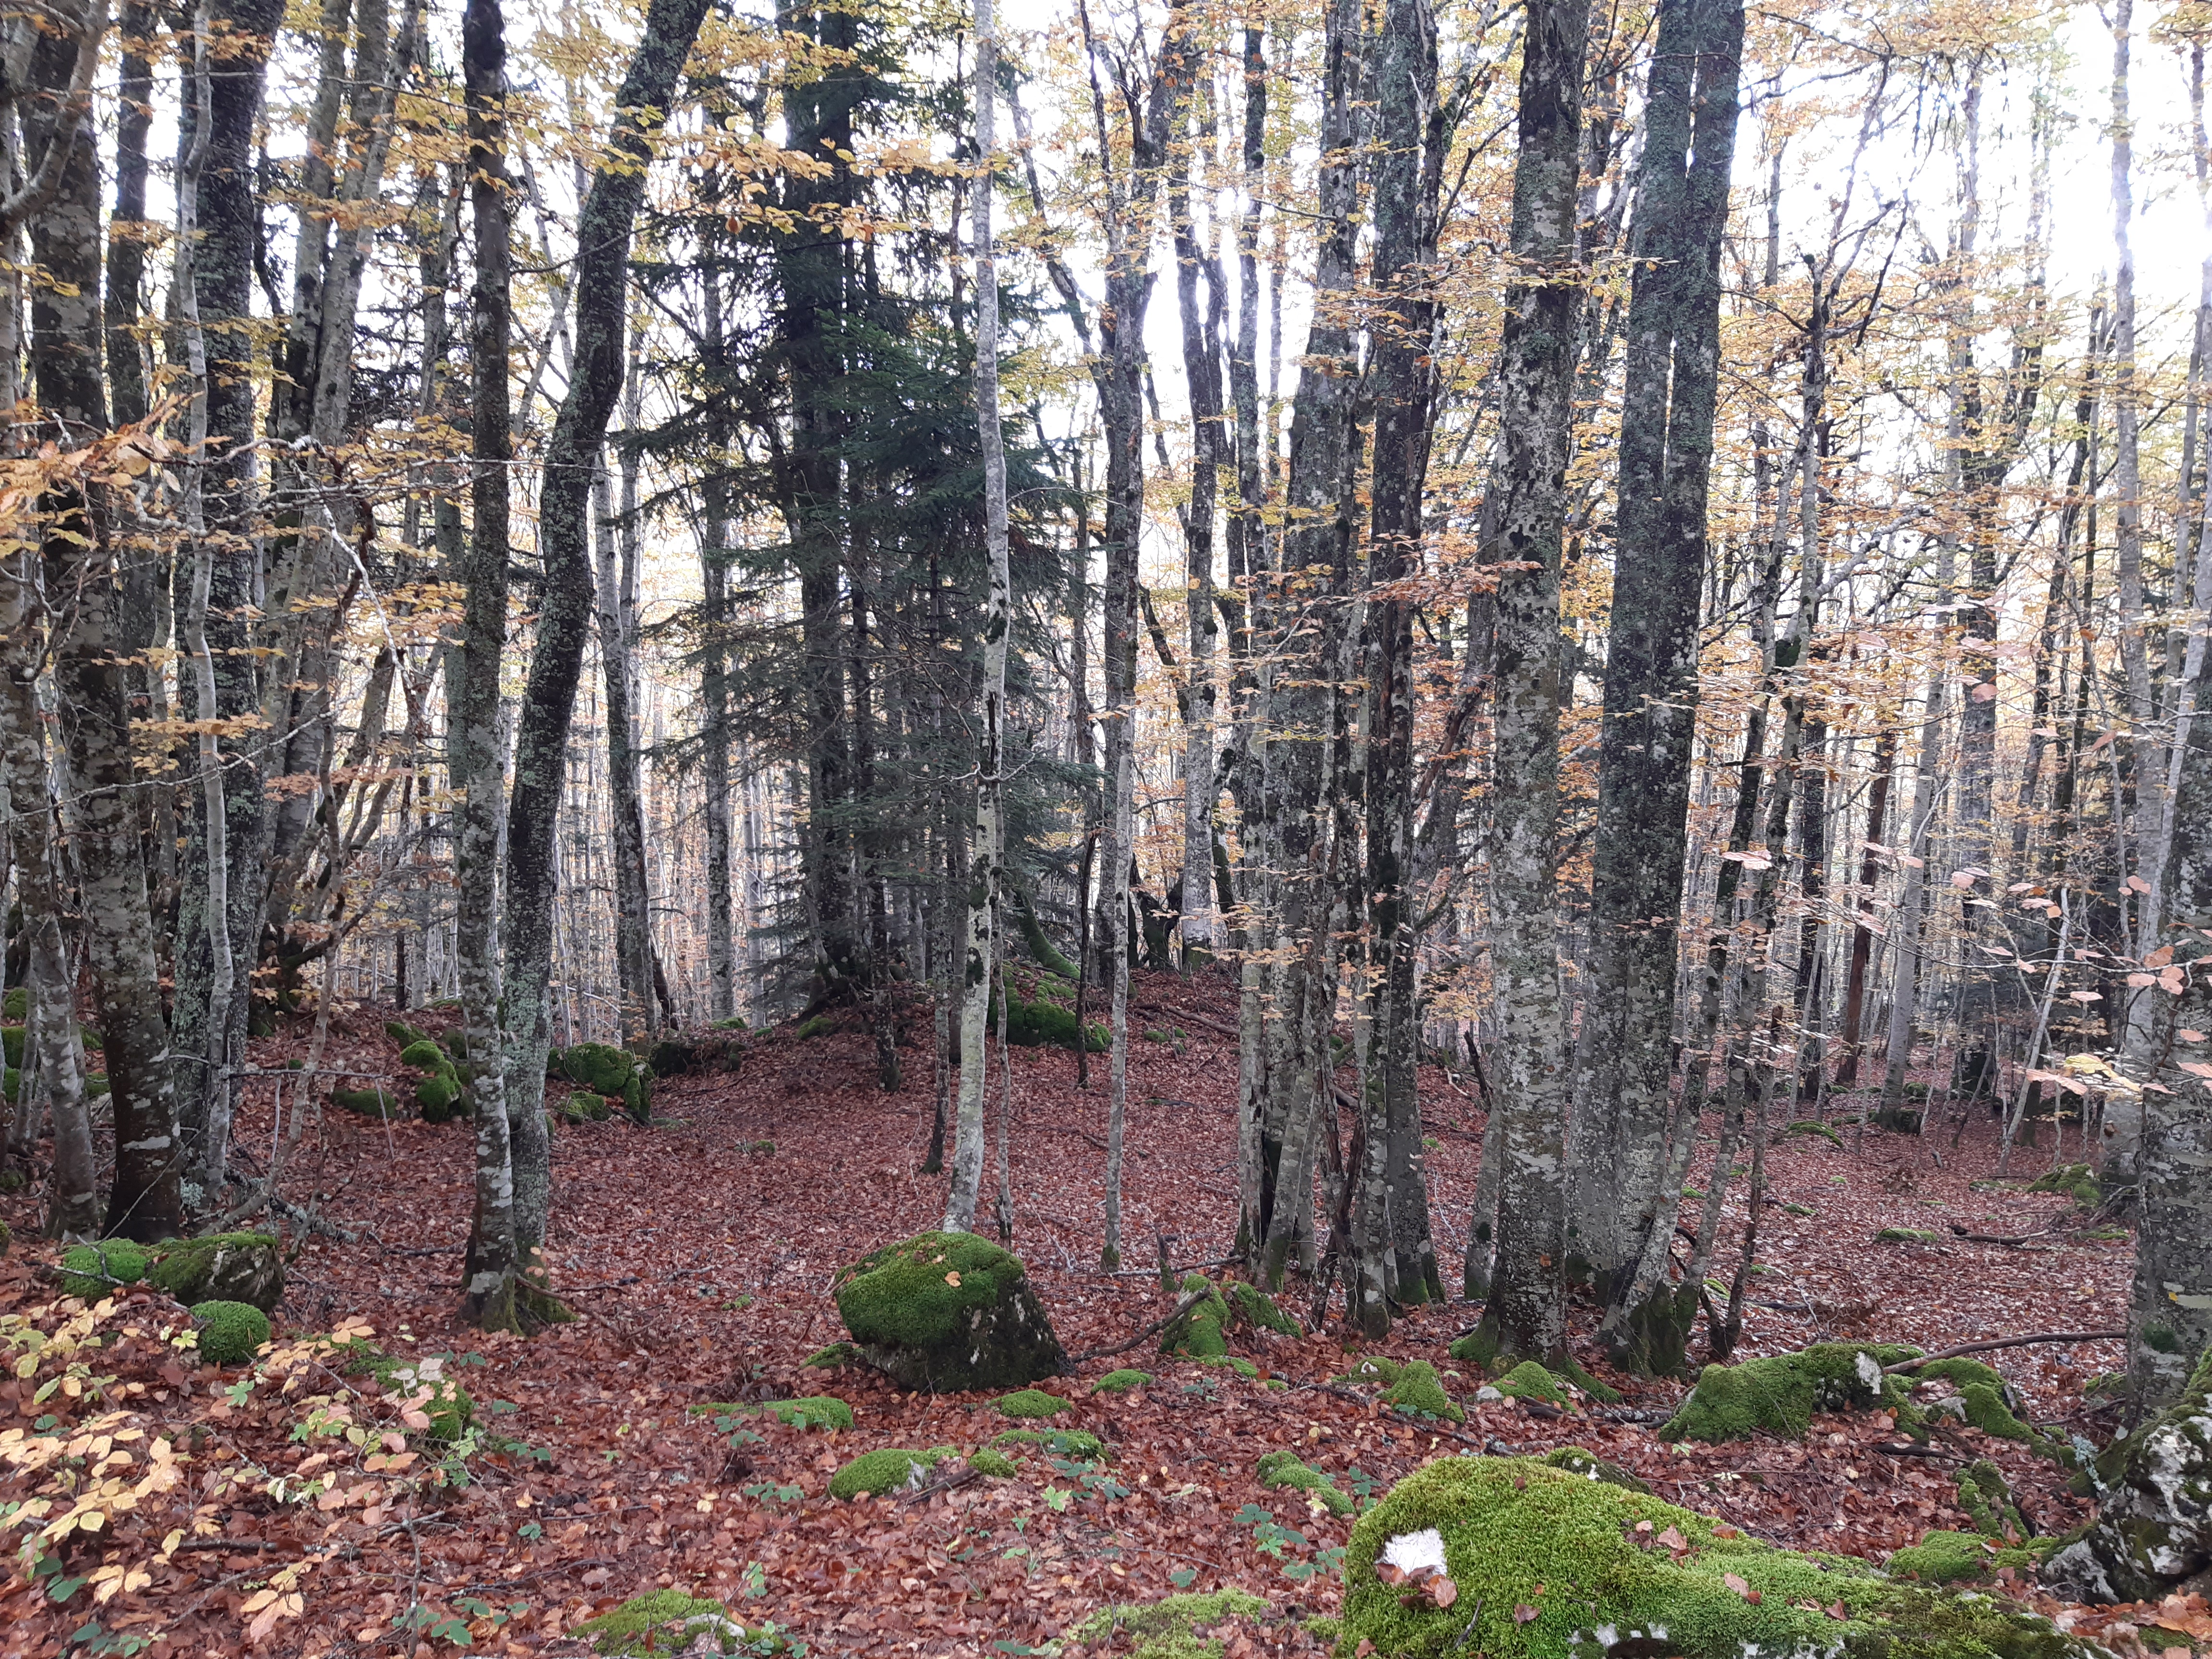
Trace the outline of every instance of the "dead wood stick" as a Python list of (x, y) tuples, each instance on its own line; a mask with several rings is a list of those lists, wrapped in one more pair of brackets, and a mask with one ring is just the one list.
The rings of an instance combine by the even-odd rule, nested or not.
[(1175, 1308), (1166, 1316), (1145, 1328), (1118, 1345), (1087, 1352), (1071, 1357), (1066, 1363), (1071, 1368), (1096, 1359), (1115, 1356), (1126, 1352), (1159, 1331), (1212, 1293), (1212, 1288), (1210, 1285), (1205, 1291), (1188, 1292), (1180, 1297)]
[(1886, 1375), (1912, 1370), (1934, 1362), (1983, 1352), (2047, 1343), (2073, 1343), (2125, 1339), (2128, 1330), (2123, 1329), (2039, 1333), (1968, 1343), (1883, 1368)]
[(2020, 1235), (1996, 1235), (1972, 1232), (1958, 1224), (1951, 1223), (1950, 1231), (1962, 1241), (2010, 1246), (2022, 1245), (2035, 1239), (2049, 1236), (2055, 1230), (2047, 1228)]

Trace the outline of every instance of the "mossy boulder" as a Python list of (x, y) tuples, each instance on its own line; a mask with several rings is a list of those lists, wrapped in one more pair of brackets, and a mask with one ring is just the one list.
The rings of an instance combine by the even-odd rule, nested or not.
[(877, 1495), (921, 1485), (938, 1462), (958, 1455), (951, 1447), (939, 1447), (923, 1451), (890, 1448), (866, 1453), (846, 1464), (831, 1477), (828, 1489), (830, 1496), (845, 1499)]
[(1041, 1429), (1015, 1428), (1000, 1431), (988, 1443), (998, 1449), (1012, 1446), (1033, 1448), (1073, 1462), (1099, 1462), (1108, 1461), (1108, 1450), (1103, 1440), (1093, 1432), (1078, 1429)]
[(1291, 1450), (1279, 1449), (1264, 1454), (1258, 1462), (1257, 1474), (1262, 1486), (1303, 1490), (1330, 1513), (1340, 1516), (1352, 1513), (1354, 1505), (1350, 1496), (1336, 1488), (1332, 1475), (1306, 1465)]
[(572, 1125), (607, 1121), (613, 1115), (614, 1107), (602, 1096), (585, 1091), (570, 1092), (556, 1113), (561, 1121)]
[(593, 1652), (611, 1659), (636, 1659), (692, 1651), (702, 1639), (712, 1641), (712, 1651), (728, 1653), (760, 1650), (747, 1647), (750, 1633), (720, 1601), (695, 1596), (671, 1588), (640, 1595), (573, 1627), (568, 1635), (590, 1641)]
[(1518, 1364), (1494, 1383), (1501, 1395), (1517, 1400), (1534, 1400), (1564, 1409), (1571, 1403), (1559, 1379), (1542, 1364), (1531, 1359)]
[(623, 1102), (629, 1116), (640, 1124), (650, 1123), (650, 1069), (629, 1050), (605, 1043), (583, 1042), (558, 1053), (558, 1069), (573, 1082), (599, 1096)]
[(1800, 1120), (1790, 1123), (1784, 1133), (1789, 1137), (1809, 1136), (1820, 1138), (1839, 1148), (1843, 1146), (1841, 1136), (1833, 1127), (1826, 1123), (1813, 1120)]
[(1957, 1390), (1956, 1395), (1923, 1405), (1916, 1401), (1900, 1408), (1900, 1422), (1917, 1422), (1921, 1417), (1946, 1418), (1975, 1427), (1994, 1437), (2036, 1444), (2049, 1451), (2050, 1447), (2015, 1412), (2020, 1398), (1993, 1368), (1971, 1358), (1957, 1358), (1930, 1362), (1909, 1374), (1913, 1384), (1948, 1383)]
[[(1658, 1498), (1523, 1458), (1466, 1457), (1437, 1461), (1407, 1478), (1355, 1524), (1346, 1551), (1340, 1651), (1365, 1644), (1386, 1659), (1478, 1652), (1489, 1659), (1750, 1659), (1759, 1656), (1829, 1656), (1832, 1659), (2097, 1659), (2100, 1650), (2006, 1601), (1899, 1582), (1860, 1561), (1788, 1552)], [(1451, 1579), (1455, 1593), (1443, 1607), (1417, 1590), (1430, 1570)], [(1377, 1562), (1414, 1577), (1412, 1585), (1385, 1583)]]
[(1070, 1408), (1070, 1401), (1041, 1389), (1031, 1388), (1016, 1391), (1001, 1396), (992, 1403), (1001, 1415), (1016, 1419), (1046, 1419), (1060, 1415)]
[(1070, 1633), (1078, 1641), (1097, 1645), (1121, 1638), (1130, 1641), (1129, 1659), (1219, 1659), (1225, 1644), (1206, 1635), (1235, 1617), (1258, 1619), (1267, 1613), (1267, 1603), (1258, 1596), (1234, 1589), (1213, 1593), (1172, 1595), (1153, 1603), (1111, 1605), (1097, 1609)]
[(2095, 1209), (2102, 1203), (2103, 1193), (2093, 1170), (2085, 1163), (2057, 1166), (2029, 1183), (2026, 1190), (2032, 1193), (2063, 1193), (2073, 1198), (2076, 1204), (2086, 1209)]
[(1018, 1467), (1014, 1459), (1003, 1452), (990, 1447), (976, 1449), (968, 1459), (969, 1467), (981, 1475), (996, 1479), (1012, 1478), (1018, 1473)]
[(436, 1041), (423, 1036), (404, 1047), (400, 1056), (401, 1062), (428, 1073), (415, 1089), (414, 1098), (424, 1121), (442, 1123), (465, 1115), (465, 1086), (453, 1059)]
[(1786, 1439), (1803, 1437), (1814, 1411), (1864, 1410), (1905, 1402), (1907, 1386), (1900, 1378), (1886, 1376), (1882, 1368), (1917, 1357), (1919, 1350), (1887, 1345), (1833, 1343), (1814, 1345), (1796, 1352), (1753, 1359), (1734, 1366), (1709, 1365), (1674, 1415), (1659, 1431), (1662, 1438), (1718, 1443), (1745, 1438), (1762, 1431)]
[(1446, 1392), (1436, 1367), (1426, 1361), (1415, 1360), (1404, 1364), (1378, 1397), (1383, 1403), (1431, 1417), (1458, 1423), (1465, 1422), (1465, 1412)]
[(334, 1088), (328, 1097), (332, 1105), (352, 1115), (388, 1121), (405, 1115), (397, 1098), (392, 1092), (380, 1088), (361, 1090)]
[(1019, 1258), (973, 1235), (927, 1232), (877, 1251), (840, 1273), (834, 1291), (836, 1305), (862, 1359), (909, 1389), (961, 1391), (1019, 1388), (1061, 1372), (1066, 1358)]
[(2042, 1574), (2045, 1585), (2072, 1599), (2107, 1603), (2157, 1598), (2212, 1566), (2212, 1349), (2208, 1349), (2176, 1403), (2107, 1448), (2087, 1469), (2099, 1499), (2099, 1515), (2093, 1526), (2052, 1556)]
[(1243, 1281), (1231, 1281), (1226, 1289), (1233, 1323), (1294, 1338), (1303, 1334), (1302, 1328), (1293, 1317), (1283, 1311), (1275, 1300), (1256, 1286)]
[(1577, 1446), (1560, 1446), (1542, 1455), (1541, 1461), (1549, 1467), (1641, 1493), (1650, 1494), (1651, 1488), (1626, 1468), (1597, 1456)]
[[(1060, 1046), (1073, 1050), (1078, 1041), (1074, 1011), (1042, 997), (1029, 1002), (1017, 995), (1008, 998), (1007, 1042), (1012, 1047)], [(1082, 1038), (1088, 1053), (1105, 1053), (1110, 1047), (1110, 1036), (1106, 1026), (1092, 1021), (1086, 1024)], [(988, 1006), (986, 1031), (996, 1033), (999, 1001), (994, 998)]]
[(60, 1263), (60, 1286), (65, 1293), (89, 1302), (98, 1301), (121, 1288), (143, 1281), (151, 1265), (147, 1248), (127, 1240), (112, 1239), (72, 1246), (64, 1251)]
[(284, 1291), (284, 1269), (282, 1247), (273, 1236), (255, 1232), (234, 1232), (167, 1242), (153, 1248), (146, 1282), (185, 1304), (210, 1300), (246, 1303), (265, 1314), (274, 1311)]
[(1224, 1356), (1227, 1352), (1225, 1333), (1231, 1316), (1229, 1304), (1219, 1287), (1198, 1273), (1186, 1273), (1178, 1290), (1181, 1296), (1196, 1295), (1199, 1299), (1172, 1319), (1164, 1329), (1158, 1347), (1161, 1353), (1201, 1359)]
[(189, 1310), (198, 1329), (198, 1351), (205, 1364), (230, 1366), (248, 1360), (271, 1338), (269, 1317), (260, 1309), (241, 1302), (214, 1299), (196, 1304)]
[(801, 1362), (803, 1367), (835, 1370), (847, 1364), (858, 1362), (861, 1357), (859, 1350), (850, 1342), (840, 1341), (826, 1346)]
[(1101, 1376), (1092, 1384), (1092, 1394), (1118, 1394), (1129, 1392), (1146, 1387), (1153, 1380), (1151, 1374), (1135, 1369), (1117, 1369)]
[(1988, 1459), (1975, 1460), (1960, 1473), (1956, 1485), (1960, 1504), (1976, 1525), (1978, 1534), (1990, 1539), (2018, 1540), (2031, 1536), (2031, 1531), (2018, 1508), (2010, 1488), (1999, 1468)]
[(1881, 1227), (1875, 1236), (1874, 1243), (1933, 1244), (1939, 1242), (1939, 1236), (1934, 1231), (1897, 1225)]

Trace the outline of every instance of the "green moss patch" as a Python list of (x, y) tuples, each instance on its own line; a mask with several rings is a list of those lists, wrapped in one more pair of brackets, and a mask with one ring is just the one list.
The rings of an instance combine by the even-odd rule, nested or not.
[(1295, 1337), (1304, 1334), (1301, 1328), (1295, 1319), (1285, 1313), (1275, 1301), (1255, 1285), (1241, 1281), (1232, 1281), (1226, 1289), (1233, 1322), (1276, 1334)]
[(607, 1612), (577, 1625), (568, 1633), (590, 1641), (594, 1653), (613, 1659), (638, 1659), (690, 1651), (702, 1638), (712, 1638), (716, 1652), (764, 1650), (747, 1646), (750, 1635), (743, 1625), (731, 1617), (724, 1603), (665, 1589), (634, 1598)]
[(1024, 1389), (1001, 1396), (993, 1402), (996, 1410), (1004, 1416), (1017, 1419), (1045, 1419), (1056, 1416), (1069, 1409), (1071, 1402), (1061, 1397), (1037, 1389)]
[(390, 1091), (378, 1088), (364, 1090), (332, 1089), (329, 1097), (331, 1104), (352, 1115), (388, 1121), (404, 1115), (396, 1098)]
[(1543, 1455), (1541, 1461), (1548, 1467), (1640, 1493), (1650, 1493), (1651, 1488), (1624, 1467), (1597, 1456), (1577, 1446), (1562, 1446)]
[(1446, 1394), (1437, 1369), (1428, 1362), (1415, 1360), (1401, 1368), (1395, 1379), (1381, 1393), (1380, 1401), (1400, 1409), (1457, 1423), (1465, 1422), (1465, 1411)]
[(764, 1402), (761, 1410), (786, 1425), (802, 1430), (823, 1428), (843, 1431), (854, 1427), (854, 1412), (846, 1401), (833, 1396), (809, 1396)]
[(842, 1273), (834, 1291), (837, 1307), (862, 1358), (911, 1389), (949, 1390), (1018, 1388), (1060, 1372), (1065, 1356), (1018, 1257), (973, 1235), (927, 1232), (873, 1253)]
[(1349, 1495), (1337, 1489), (1332, 1475), (1306, 1465), (1292, 1451), (1280, 1449), (1264, 1454), (1258, 1462), (1257, 1473), (1261, 1485), (1273, 1488), (1289, 1488), (1307, 1492), (1331, 1514), (1340, 1516), (1352, 1514), (1354, 1504)]
[(1500, 1394), (1513, 1399), (1540, 1401), (1565, 1409), (1571, 1403), (1559, 1381), (1543, 1365), (1530, 1359), (1518, 1364), (1494, 1383)]
[(1200, 1298), (1170, 1322), (1162, 1333), (1159, 1347), (1162, 1353), (1199, 1358), (1220, 1357), (1227, 1353), (1225, 1332), (1231, 1318), (1230, 1305), (1219, 1288), (1199, 1273), (1186, 1274), (1178, 1290), (1182, 1297), (1197, 1293)]
[(1718, 1443), (1744, 1438), (1762, 1431), (1786, 1439), (1803, 1437), (1814, 1411), (1863, 1410), (1906, 1402), (1906, 1385), (1899, 1378), (1884, 1376), (1883, 1367), (1917, 1357), (1917, 1350), (1893, 1345), (1818, 1344), (1795, 1353), (1756, 1358), (1735, 1366), (1709, 1365), (1674, 1417), (1659, 1431), (1662, 1438)]
[(367, 1341), (356, 1341), (344, 1347), (344, 1374), (366, 1375), (373, 1378), (378, 1392), (398, 1398), (404, 1412), (410, 1411), (426, 1421), (407, 1425), (410, 1435), (447, 1444), (459, 1439), (473, 1420), (474, 1401), (469, 1392), (447, 1373), (445, 1356), (392, 1357)]
[(990, 1447), (985, 1447), (975, 1451), (967, 1461), (969, 1467), (983, 1476), (999, 1479), (1012, 1478), (1019, 1472), (1014, 1460), (1003, 1452)]
[(1975, 1461), (1960, 1473), (1957, 1486), (1960, 1504), (1975, 1523), (1978, 1535), (2007, 1541), (2023, 1539), (2031, 1535), (2003, 1474), (1995, 1463), (1985, 1459)]
[(890, 1448), (866, 1453), (846, 1464), (833, 1475), (827, 1488), (831, 1497), (848, 1499), (863, 1496), (875, 1496), (918, 1485), (937, 1463), (958, 1454), (951, 1447), (940, 1447), (921, 1451)]
[[(1042, 997), (1030, 1002), (1014, 994), (1007, 1000), (1007, 1042), (1013, 1047), (1056, 1046), (1073, 1049), (1078, 1040), (1074, 1011)], [(1084, 1042), (1088, 1053), (1105, 1053), (1110, 1048), (1110, 1036), (1105, 1025), (1090, 1021), (1084, 1030)], [(998, 1028), (998, 999), (994, 999), (988, 1006), (986, 1030), (994, 1035)]]
[(69, 1247), (62, 1255), (60, 1285), (64, 1293), (88, 1302), (95, 1302), (113, 1293), (117, 1289), (143, 1281), (150, 1266), (148, 1253), (143, 1246), (126, 1240), (112, 1239)]
[(2029, 1183), (2026, 1190), (2032, 1193), (2064, 1193), (2083, 1208), (2094, 1209), (2101, 1204), (2104, 1194), (2093, 1170), (2085, 1163), (2058, 1166)]
[(1079, 1641), (1100, 1644), (1120, 1636), (1131, 1641), (1130, 1659), (1219, 1659), (1224, 1643), (1204, 1635), (1235, 1618), (1261, 1619), (1267, 1613), (1267, 1602), (1240, 1589), (1228, 1589), (1211, 1594), (1172, 1595), (1153, 1603), (1112, 1605), (1097, 1609), (1070, 1633)]
[(1260, 1375), (1260, 1368), (1255, 1362), (1234, 1354), (1202, 1357), (1197, 1360), (1198, 1364), (1227, 1369), (1246, 1380), (1257, 1380)]
[(990, 1440), (990, 1446), (997, 1449), (1015, 1446), (1032, 1448), (1073, 1462), (1098, 1462), (1109, 1460), (1105, 1443), (1095, 1433), (1078, 1429), (1038, 1430), (1016, 1427), (1000, 1431)]
[(1790, 1124), (1784, 1133), (1787, 1137), (1809, 1136), (1821, 1138), (1840, 1149), (1843, 1144), (1841, 1136), (1834, 1127), (1826, 1123), (1812, 1120), (1800, 1120)]
[(1875, 1243), (1933, 1244), (1939, 1242), (1939, 1235), (1933, 1231), (1904, 1226), (1884, 1226), (1874, 1237)]
[(1886, 1570), (1894, 1576), (1936, 1585), (1989, 1581), (2003, 1569), (2024, 1570), (2033, 1564), (2034, 1553), (2024, 1547), (2003, 1547), (1979, 1532), (1931, 1531), (1917, 1545), (1894, 1552), (1886, 1562)]
[(1154, 1379), (1150, 1373), (1133, 1369), (1117, 1369), (1101, 1376), (1092, 1384), (1092, 1394), (1121, 1394), (1144, 1388)]
[(198, 1329), (198, 1352), (205, 1363), (219, 1365), (236, 1364), (249, 1359), (271, 1338), (268, 1316), (248, 1304), (222, 1300), (209, 1300), (193, 1306), (190, 1310)]
[(820, 1349), (802, 1362), (802, 1366), (822, 1369), (835, 1369), (860, 1359), (860, 1351), (850, 1342), (839, 1341)]
[(166, 1242), (153, 1248), (147, 1282), (185, 1304), (210, 1300), (244, 1302), (266, 1313), (273, 1312), (283, 1295), (284, 1285), (283, 1257), (277, 1238), (258, 1232), (233, 1232)]
[[(2091, 1659), (2096, 1650), (2005, 1601), (1895, 1582), (1863, 1563), (1787, 1552), (1660, 1499), (1524, 1459), (1444, 1459), (1415, 1472), (1357, 1522), (1346, 1550), (1341, 1641), (1389, 1657), (1476, 1653), (1491, 1659), (1748, 1659), (1751, 1655), (1850, 1656), (1850, 1659)], [(1414, 1571), (1432, 1561), (1453, 1581), (1457, 1595), (1443, 1608), (1378, 1577), (1378, 1559)]]

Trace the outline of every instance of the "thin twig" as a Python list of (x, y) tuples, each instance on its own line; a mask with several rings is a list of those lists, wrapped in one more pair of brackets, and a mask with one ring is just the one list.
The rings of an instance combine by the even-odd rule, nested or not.
[(2125, 1339), (2129, 1334), (2125, 1328), (2090, 1331), (2039, 1333), (1968, 1343), (1883, 1368), (1885, 1375), (1910, 1371), (1934, 1362), (1983, 1352), (2047, 1343), (2075, 1343)]

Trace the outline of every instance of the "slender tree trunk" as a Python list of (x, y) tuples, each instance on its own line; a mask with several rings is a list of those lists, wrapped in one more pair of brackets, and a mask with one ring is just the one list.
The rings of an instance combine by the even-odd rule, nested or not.
[[(617, 931), (617, 959), (623, 1041), (648, 1042), (657, 1031), (641, 784), (633, 711), (635, 605), (627, 602), (629, 577), (636, 564), (638, 455), (630, 447), (622, 455), (619, 517), (602, 512), (597, 529), (597, 618), (605, 702), (607, 758)], [(634, 352), (629, 362), (624, 396), (626, 425), (635, 433), (640, 422), (640, 365)], [(599, 482), (602, 492), (607, 484), (603, 469)]]
[(989, 585), (983, 620), (984, 662), (974, 836), (969, 848), (961, 1033), (961, 1082), (945, 1231), (966, 1231), (974, 1226), (986, 1152), (987, 1016), (995, 960), (1004, 957), (997, 935), (1003, 886), (1005, 700), (1012, 617), (1006, 470), (1000, 422), (999, 379), (999, 298), (992, 216), (993, 172), (996, 165), (995, 135), (997, 40), (992, 0), (975, 0), (977, 173), (971, 185), (970, 219), (974, 246), (976, 326), (975, 380), (979, 437), (984, 471), (985, 525)]
[(470, 196), (476, 236), (468, 343), (473, 368), (471, 495), (472, 525), (461, 575), (466, 587), (457, 687), (449, 691), (448, 749), (452, 786), (460, 796), (456, 845), (458, 965), (475, 1133), (474, 1208), (465, 1273), (464, 1316), (489, 1330), (520, 1328), (512, 1136), (505, 1099), (498, 939), (499, 870), (505, 775), (499, 684), (508, 599), (511, 419), (507, 365), (511, 337), (511, 234), (506, 172), (504, 20), (498, 0), (468, 0), (463, 20), (463, 67), (468, 123)]
[(1189, 181), (1195, 155), (1211, 146), (1211, 101), (1195, 140), (1178, 148), (1169, 190), (1169, 215), (1173, 234), (1182, 341), (1192, 422), (1191, 492), (1185, 520), (1188, 639), (1180, 927), (1186, 971), (1205, 960), (1215, 943), (1211, 898), (1215, 789), (1215, 690), (1213, 668), (1219, 626), (1215, 610), (1214, 535), (1218, 481), (1224, 444), (1219, 331), (1224, 301), (1217, 281), (1207, 280), (1207, 306), (1201, 309), (1200, 281), (1212, 275), (1193, 221)]

